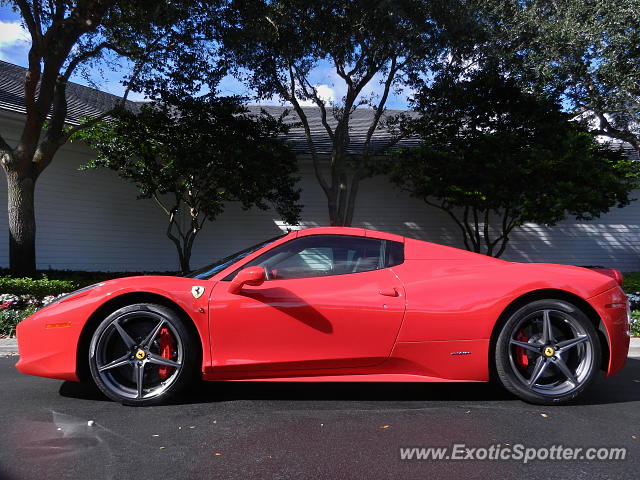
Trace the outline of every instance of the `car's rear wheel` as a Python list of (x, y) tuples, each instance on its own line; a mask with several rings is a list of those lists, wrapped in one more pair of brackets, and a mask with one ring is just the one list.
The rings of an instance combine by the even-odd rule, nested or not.
[(165, 306), (143, 303), (126, 306), (117, 310), (104, 319), (93, 334), (89, 349), (89, 362), (91, 375), (96, 384), (104, 394), (113, 400), (130, 405), (150, 405), (164, 402), (184, 388), (191, 380), (196, 369), (197, 351), (194, 336), (175, 312)]
[(559, 300), (538, 300), (522, 307), (512, 314), (504, 325), (498, 337), (495, 348), (495, 364), (497, 376), (504, 387), (522, 399), (532, 403), (550, 405), (570, 402), (580, 395), (593, 380), (599, 371), (601, 354), (600, 343), (595, 329), (591, 321), (580, 309), (568, 302)]

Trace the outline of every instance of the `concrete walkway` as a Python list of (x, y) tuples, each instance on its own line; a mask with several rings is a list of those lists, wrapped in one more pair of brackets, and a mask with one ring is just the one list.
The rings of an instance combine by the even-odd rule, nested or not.
[[(16, 338), (10, 339), (0, 339), (0, 357), (4, 357), (18, 354), (17, 343)], [(631, 341), (629, 352), (629, 357), (640, 358), (640, 337), (633, 337)]]
[(17, 345), (17, 341), (14, 337), (10, 339), (0, 339), (0, 357), (4, 357), (12, 355), (17, 355), (18, 353)]

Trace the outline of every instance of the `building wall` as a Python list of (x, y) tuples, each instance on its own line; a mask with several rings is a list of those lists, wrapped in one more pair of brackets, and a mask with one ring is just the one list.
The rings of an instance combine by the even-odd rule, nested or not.
[[(116, 271), (170, 271), (178, 268), (175, 247), (165, 235), (166, 218), (152, 200), (137, 200), (134, 186), (122, 181), (111, 171), (79, 171), (78, 167), (92, 157), (90, 152), (83, 144), (71, 144), (64, 147), (39, 180), (36, 195), (38, 268)], [(503, 258), (516, 261), (549, 262), (582, 265), (607, 265), (629, 271), (640, 270), (640, 201), (626, 208), (616, 209), (594, 222), (566, 221), (552, 228), (535, 225), (526, 225), (514, 234)], [(357, 204), (354, 225), (397, 233), (425, 240), (461, 247), (457, 228), (445, 214), (395, 190), (383, 177), (363, 181)], [(244, 211), (236, 204), (230, 204), (225, 212), (216, 222), (207, 224), (195, 242), (192, 263), (194, 268), (282, 232), (284, 227), (274, 213), (255, 210)], [(328, 225), (326, 201), (315, 179), (309, 162), (301, 159), (303, 226)], [(8, 267), (8, 233), (6, 204), (3, 199), (0, 214), (0, 267)], [(0, 120), (0, 129), (12, 142), (17, 138), (19, 118)], [(6, 199), (6, 182), (0, 179), (0, 198)]]

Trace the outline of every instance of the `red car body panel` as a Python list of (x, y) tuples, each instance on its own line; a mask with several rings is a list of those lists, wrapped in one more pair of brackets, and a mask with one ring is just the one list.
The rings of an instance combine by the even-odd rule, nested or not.
[[(164, 276), (129, 277), (110, 281), (46, 307), (19, 324), (17, 329), (20, 357), (16, 367), (25, 374), (78, 381), (79, 343), (83, 329), (95, 328), (95, 319), (109, 302), (137, 301), (135, 295), (155, 295), (175, 304), (194, 323), (202, 344), (202, 373), (204, 380), (310, 381), (485, 381), (489, 379), (490, 345), (497, 321), (513, 301), (539, 291), (573, 296), (588, 304), (599, 317), (608, 352), (607, 376), (623, 368), (629, 347), (628, 301), (617, 282), (608, 276), (582, 268), (557, 265), (512, 263), (444, 246), (365, 229), (328, 227), (295, 231), (252, 253), (206, 280)], [(352, 274), (284, 280), (272, 279), (259, 286), (245, 286), (239, 294), (229, 293), (226, 277), (263, 253), (297, 237), (323, 234), (379, 238), (404, 243), (404, 262), (394, 267)], [(190, 290), (195, 286), (205, 287), (204, 293), (196, 299)]]
[[(191, 319), (203, 341), (208, 339), (209, 331), (207, 306), (212, 284), (208, 282), (196, 282), (192, 279), (167, 276), (146, 276), (144, 277), (128, 277), (106, 282), (88, 291), (72, 296), (40, 310), (18, 325), (17, 333), (20, 358), (16, 366), (19, 371), (33, 375), (75, 381), (79, 380), (77, 373), (77, 352), (80, 335), (85, 325), (92, 315), (108, 302), (116, 300), (123, 295), (144, 293), (163, 297), (179, 306)], [(196, 284), (206, 286), (207, 290), (199, 299), (195, 299), (191, 293), (191, 287)], [(211, 363), (210, 351), (207, 343), (203, 343), (203, 366)]]
[[(405, 307), (405, 299), (402, 293), (395, 297), (382, 297), (378, 291), (390, 288), (402, 289), (401, 283), (389, 268), (360, 273), (292, 280), (271, 280), (258, 287), (245, 287), (241, 296), (228, 293), (228, 282), (218, 282), (213, 289), (210, 311), (212, 348), (215, 353), (212, 366), (221, 370), (238, 372), (266, 369), (270, 370), (320, 368), (361, 367), (376, 365), (389, 357), (402, 323)], [(353, 341), (363, 337), (363, 331), (366, 339), (362, 341)]]

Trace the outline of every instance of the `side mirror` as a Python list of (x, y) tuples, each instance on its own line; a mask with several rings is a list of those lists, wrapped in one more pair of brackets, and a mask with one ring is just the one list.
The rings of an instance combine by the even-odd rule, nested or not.
[(266, 277), (264, 268), (259, 266), (252, 267), (249, 267), (239, 271), (235, 277), (231, 282), (229, 286), (228, 291), (233, 294), (239, 294), (244, 285), (257, 286), (261, 285), (264, 281)]

